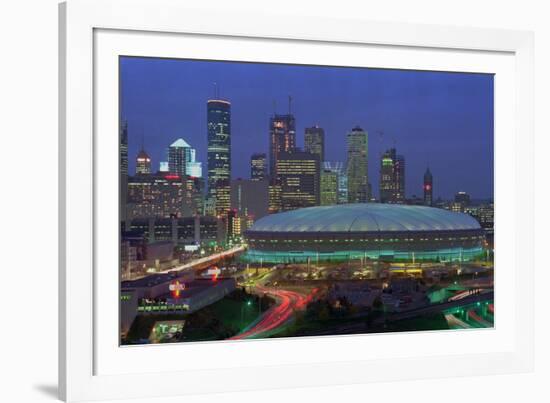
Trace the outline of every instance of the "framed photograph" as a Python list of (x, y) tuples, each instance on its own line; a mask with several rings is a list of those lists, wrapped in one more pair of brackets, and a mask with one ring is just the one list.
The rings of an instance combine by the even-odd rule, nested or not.
[(66, 401), (175, 395), (529, 371), (533, 365), (533, 37), (527, 32), (270, 15), (201, 11), (170, 0), (72, 0), (60, 6), (60, 394)]

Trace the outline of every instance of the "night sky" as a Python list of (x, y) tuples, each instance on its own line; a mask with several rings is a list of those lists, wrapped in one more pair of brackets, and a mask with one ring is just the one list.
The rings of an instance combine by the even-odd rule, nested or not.
[(282, 114), (288, 112), (288, 96), (292, 95), (292, 112), (296, 117), (297, 145), (303, 147), (304, 128), (317, 124), (325, 129), (326, 161), (346, 161), (346, 133), (357, 124), (369, 132), (369, 180), (372, 184), (374, 195), (378, 197), (380, 153), (394, 145), (406, 161), (406, 194), (421, 196), (423, 176), (428, 164), (434, 178), (434, 197), (452, 198), (457, 191), (467, 191), (474, 199), (493, 198), (493, 75), (452, 73), (248, 63), (202, 61), (123, 57), (120, 65), (122, 117), (129, 122), (129, 174), (135, 171), (135, 157), (141, 146), (142, 139), (153, 162), (153, 171), (157, 171), (159, 162), (167, 160), (166, 151), (169, 144), (181, 136), (197, 151), (197, 159), (203, 163), (203, 175), (206, 175), (207, 130), (206, 125), (206, 101), (215, 96), (214, 83), (218, 83), (220, 96), (232, 103), (232, 178), (249, 178), (249, 156), (256, 152), (268, 152), (269, 117), (276, 111)]

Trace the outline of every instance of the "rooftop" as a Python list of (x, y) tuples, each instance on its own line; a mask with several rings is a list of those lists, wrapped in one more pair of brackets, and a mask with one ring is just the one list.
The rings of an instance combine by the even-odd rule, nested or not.
[(185, 148), (191, 148), (191, 147), (184, 139), (180, 138), (178, 139), (170, 145), (170, 147)]
[(249, 231), (254, 232), (383, 232), (471, 230), (480, 229), (479, 223), (469, 215), (431, 207), (373, 203), (362, 203), (360, 204), (347, 204), (304, 208), (271, 215), (261, 218), (253, 225)]

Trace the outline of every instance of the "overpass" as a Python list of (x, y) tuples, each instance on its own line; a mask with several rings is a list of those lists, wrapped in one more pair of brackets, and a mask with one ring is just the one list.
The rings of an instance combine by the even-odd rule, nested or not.
[(478, 302), (492, 301), (494, 298), (494, 290), (485, 290), (478, 293), (468, 295), (463, 298), (456, 300), (450, 300), (436, 304), (432, 304), (422, 307), (406, 311), (393, 313), (389, 314), (377, 319), (374, 323), (382, 323), (385, 321), (394, 321), (412, 318), (418, 316), (450, 310), (463, 306), (474, 304)]
[(157, 272), (154, 274), (176, 272), (192, 269), (202, 269), (206, 268), (215, 263), (225, 258), (231, 257), (243, 251), (247, 248), (243, 245), (239, 245), (218, 253), (206, 256), (192, 261), (163, 271)]

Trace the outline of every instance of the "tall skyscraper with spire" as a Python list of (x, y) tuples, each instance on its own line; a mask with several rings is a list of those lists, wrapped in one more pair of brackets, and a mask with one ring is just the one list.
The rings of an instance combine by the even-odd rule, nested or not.
[(152, 173), (151, 168), (151, 159), (144, 149), (142, 148), (140, 152), (138, 154), (136, 160), (136, 174), (139, 175), (147, 175)]
[(433, 178), (431, 173), (429, 167), (428, 167), (424, 175), (423, 192), (424, 190), (424, 205), (428, 206), (432, 206), (433, 204)]
[(355, 126), (347, 135), (347, 146), (348, 150), (347, 169), (348, 191), (348, 203), (363, 203), (368, 202), (370, 197), (368, 177), (368, 133), (358, 126)]
[(296, 125), (294, 116), (291, 112), (291, 97), (289, 97), (289, 110), (287, 115), (275, 114), (270, 118), (269, 133), (269, 168), (270, 166), (269, 173), (271, 180), (276, 179), (276, 164), (280, 154), (294, 152), (296, 148)]
[(216, 214), (226, 214), (230, 208), (231, 155), (231, 105), (229, 101), (218, 99), (212, 99), (207, 101), (207, 141), (208, 145), (207, 156), (208, 180), (208, 194), (210, 199), (214, 201)]

